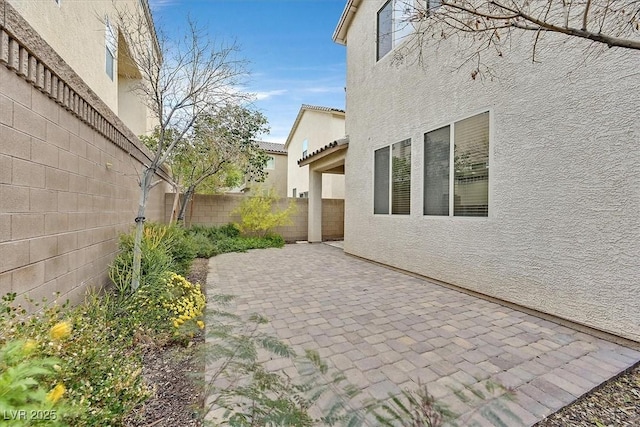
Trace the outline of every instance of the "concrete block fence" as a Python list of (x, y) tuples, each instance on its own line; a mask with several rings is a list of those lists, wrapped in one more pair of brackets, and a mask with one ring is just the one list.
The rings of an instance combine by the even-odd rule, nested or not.
[[(247, 195), (196, 195), (188, 210), (185, 218), (187, 225), (222, 225), (232, 222), (238, 222), (240, 218), (232, 213)], [(278, 208), (285, 209), (292, 200), (297, 206), (297, 212), (291, 217), (292, 223), (291, 225), (276, 228), (274, 231), (282, 235), (286, 241), (292, 241), (307, 240), (308, 222), (308, 199), (298, 198), (279, 199)], [(322, 220), (323, 240), (329, 240), (342, 239), (344, 235), (344, 199), (323, 199), (323, 216)], [(165, 221), (168, 221), (171, 215), (174, 199), (174, 194), (167, 194), (165, 200)]]
[[(0, 11), (5, 18), (0, 24), (0, 294), (12, 292), (39, 300), (59, 292), (63, 299), (80, 300), (89, 286), (103, 286), (108, 281), (107, 268), (117, 251), (117, 236), (133, 227), (139, 192), (137, 177), (149, 154), (131, 132), (71, 69), (5, 1), (0, 0)], [(169, 185), (158, 185), (150, 194), (146, 218), (161, 221), (164, 215), (164, 195)], [(161, 171), (159, 178), (167, 180), (167, 176)]]

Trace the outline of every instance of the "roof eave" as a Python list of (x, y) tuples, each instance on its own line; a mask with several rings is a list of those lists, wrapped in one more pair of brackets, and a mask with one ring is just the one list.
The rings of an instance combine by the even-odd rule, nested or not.
[(294, 134), (302, 118), (303, 114), (307, 111), (317, 111), (325, 113), (338, 114), (345, 115), (345, 111), (333, 108), (327, 107), (322, 107), (305, 104), (302, 105), (298, 113), (283, 148), (288, 149)]
[(347, 35), (349, 28), (357, 9), (360, 4), (362, 0), (348, 0), (346, 5), (343, 11), (337, 26), (334, 32), (333, 37), (334, 42), (344, 45), (346, 45)]

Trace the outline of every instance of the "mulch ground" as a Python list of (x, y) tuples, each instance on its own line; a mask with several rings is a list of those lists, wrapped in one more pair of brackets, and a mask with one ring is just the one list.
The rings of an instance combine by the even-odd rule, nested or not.
[[(154, 391), (153, 396), (140, 408), (128, 417), (124, 427), (202, 427), (197, 415), (203, 406), (204, 396), (202, 389), (202, 378), (204, 370), (203, 360), (196, 352), (204, 341), (203, 336), (198, 336), (186, 347), (177, 346), (159, 347), (149, 346), (145, 349), (143, 374), (146, 381)], [(535, 427), (640, 427), (640, 362), (621, 375), (596, 388), (573, 403), (536, 424)], [(196, 259), (189, 276), (190, 282), (206, 284), (208, 259)]]
[[(204, 363), (203, 358), (198, 354), (205, 337), (201, 334), (193, 339), (186, 347), (177, 345), (161, 347), (150, 343), (144, 346), (143, 361), (143, 378), (153, 391), (152, 397), (126, 419), (124, 427), (199, 427), (203, 425), (199, 418), (199, 414), (203, 407), (204, 398), (203, 387)], [(208, 259), (196, 259), (193, 264), (188, 278), (190, 282), (205, 285), (208, 267)]]

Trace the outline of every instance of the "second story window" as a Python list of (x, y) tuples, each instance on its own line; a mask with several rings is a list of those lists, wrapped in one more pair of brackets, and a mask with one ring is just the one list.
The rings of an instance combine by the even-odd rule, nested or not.
[(413, 26), (411, 22), (411, 17), (415, 11), (414, 0), (388, 0), (377, 13), (377, 60), (379, 60), (401, 43), (403, 39), (413, 31)]
[(303, 158), (307, 156), (308, 152), (308, 141), (309, 140), (305, 139), (302, 144), (302, 156)]
[(106, 25), (105, 33), (106, 59), (106, 73), (112, 81), (114, 79), (115, 62), (117, 47), (117, 41), (115, 33), (111, 24), (107, 16), (105, 21)]
[(265, 169), (269, 169), (270, 170), (275, 169), (275, 160), (274, 156), (268, 156), (267, 163), (266, 161)]

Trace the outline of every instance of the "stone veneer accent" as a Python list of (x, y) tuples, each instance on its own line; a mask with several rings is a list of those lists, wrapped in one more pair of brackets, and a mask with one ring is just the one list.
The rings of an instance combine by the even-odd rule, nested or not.
[[(62, 59), (46, 43), (6, 1), (0, 0), (0, 122), (0, 294), (11, 292), (27, 295), (38, 300), (58, 292), (64, 297), (77, 302), (88, 286), (101, 287), (108, 282), (106, 271), (116, 252), (118, 235), (130, 228), (136, 215), (139, 192), (137, 177), (144, 163), (149, 161), (150, 154), (140, 143), (137, 138)], [(163, 220), (165, 185), (159, 185), (151, 192), (147, 209), (147, 219)], [(168, 182), (171, 178), (163, 171), (158, 171), (159, 177)]]
[[(246, 196), (242, 195), (195, 195), (193, 202), (187, 211), (186, 220), (188, 225), (213, 225), (218, 226), (239, 221), (239, 217), (231, 214)], [(287, 242), (307, 240), (308, 226), (308, 199), (304, 198), (279, 199), (277, 207), (285, 209), (290, 200), (297, 204), (297, 211), (291, 218), (293, 224), (283, 227), (278, 227), (274, 231), (282, 235)], [(344, 235), (344, 199), (323, 199), (323, 209), (322, 222), (323, 240), (331, 240), (342, 239)], [(174, 194), (165, 194), (165, 222), (169, 220), (173, 206)]]

